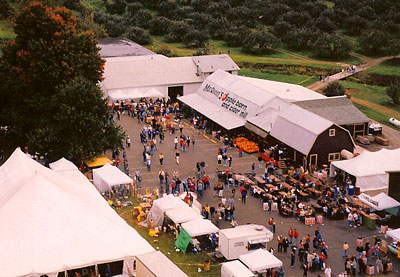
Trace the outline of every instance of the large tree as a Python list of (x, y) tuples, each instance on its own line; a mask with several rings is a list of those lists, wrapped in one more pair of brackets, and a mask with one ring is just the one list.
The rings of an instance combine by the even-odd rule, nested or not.
[(71, 11), (63, 7), (50, 8), (39, 2), (32, 2), (17, 16), (14, 31), (17, 37), (3, 49), (4, 54), (0, 61), (0, 101), (2, 105), (0, 112), (0, 126), (10, 126), (9, 139), (16, 145), (27, 145), (34, 151), (42, 153), (49, 153), (54, 160), (63, 156), (76, 161), (93, 157), (109, 149), (114, 149), (122, 145), (123, 133), (121, 129), (109, 122), (109, 110), (98, 85), (102, 78), (104, 62), (99, 55), (93, 33), (79, 29), (75, 17)]

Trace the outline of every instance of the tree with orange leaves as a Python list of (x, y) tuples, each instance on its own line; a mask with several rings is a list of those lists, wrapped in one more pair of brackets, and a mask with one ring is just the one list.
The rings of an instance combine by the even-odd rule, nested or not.
[(101, 81), (104, 68), (104, 62), (101, 58), (92, 32), (79, 29), (76, 18), (71, 11), (64, 7), (49, 8), (41, 2), (32, 2), (17, 16), (14, 30), (16, 37), (3, 50), (3, 55), (0, 61), (0, 101), (1, 105), (0, 116), (0, 126), (8, 126), (10, 131), (7, 135), (12, 146), (28, 146), (31, 150), (41, 153), (49, 153), (54, 160), (64, 156), (75, 161), (91, 158), (102, 153), (108, 149), (115, 149), (121, 146), (124, 134), (120, 128), (110, 123), (109, 118), (110, 111), (97, 84)]

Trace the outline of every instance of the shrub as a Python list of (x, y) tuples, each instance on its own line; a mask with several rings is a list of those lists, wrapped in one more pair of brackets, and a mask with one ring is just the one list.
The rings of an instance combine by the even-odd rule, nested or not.
[(340, 96), (344, 95), (346, 91), (345, 90), (343, 86), (338, 82), (333, 82), (329, 84), (323, 91), (325, 95), (325, 96), (330, 97), (336, 96)]

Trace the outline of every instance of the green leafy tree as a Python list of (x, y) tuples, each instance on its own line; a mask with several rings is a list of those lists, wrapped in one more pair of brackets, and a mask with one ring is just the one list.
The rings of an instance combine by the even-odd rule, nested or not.
[(170, 23), (169, 31), (166, 37), (166, 40), (169, 42), (181, 42), (186, 34), (187, 34), (193, 31), (193, 28), (188, 24), (182, 21), (175, 21)]
[(394, 104), (400, 105), (400, 83), (398, 82), (394, 82), (387, 88), (386, 92), (389, 97), (391, 97)]
[(127, 5), (125, 1), (126, 0), (113, 0), (112, 2), (105, 4), (107, 12), (111, 14), (117, 14), (121, 15), (125, 13)]
[(137, 27), (132, 26), (127, 29), (125, 34), (123, 35), (126, 37), (135, 42), (139, 44), (146, 45), (151, 43), (152, 41), (151, 37), (149, 36), (143, 28)]
[(263, 31), (255, 31), (257, 32), (252, 32), (246, 39), (244, 43), (243, 50), (249, 53), (256, 54), (266, 54), (272, 51), (272, 49), (278, 47), (280, 41), (274, 35), (269, 32)]
[(358, 38), (358, 42), (362, 51), (363, 52), (367, 54), (376, 55), (380, 55), (385, 54), (385, 52), (389, 44), (389, 37), (387, 33), (383, 31), (375, 29), (370, 29), (361, 33), (360, 37)]
[(0, 61), (0, 99), (2, 106), (0, 113), (0, 126), (10, 126), (9, 139), (17, 146), (27, 145), (31, 150), (43, 153), (48, 152), (54, 160), (63, 156), (74, 161), (91, 158), (110, 148), (114, 149), (122, 144), (123, 133), (120, 128), (109, 122), (109, 110), (97, 84), (102, 78), (104, 61), (100, 58), (94, 37), (92, 32), (79, 29), (75, 17), (71, 11), (64, 7), (49, 8), (40, 2), (32, 2), (17, 16), (14, 31), (17, 37), (3, 49), (3, 55)]
[(343, 37), (338, 35), (331, 35), (324, 33), (320, 36), (314, 44), (313, 49), (316, 53), (318, 57), (335, 59), (348, 57), (351, 50), (351, 46), (350, 42)]
[(194, 30), (192, 30), (185, 35), (183, 39), (183, 43), (188, 47), (203, 47), (208, 43), (209, 37), (208, 33), (204, 31)]
[(165, 17), (159, 16), (161, 17), (156, 17), (149, 21), (149, 30), (150, 34), (155, 35), (164, 35), (168, 33), (169, 27), (171, 23), (171, 21)]
[(343, 86), (338, 82), (331, 82), (333, 83), (329, 83), (328, 85), (323, 91), (325, 95), (325, 96), (330, 97), (336, 96), (340, 96), (344, 95), (346, 91), (345, 90)]
[(145, 9), (142, 9), (137, 12), (135, 17), (136, 25), (143, 28), (147, 28), (149, 27), (149, 23), (152, 19), (153, 16), (152, 15), (149, 10)]

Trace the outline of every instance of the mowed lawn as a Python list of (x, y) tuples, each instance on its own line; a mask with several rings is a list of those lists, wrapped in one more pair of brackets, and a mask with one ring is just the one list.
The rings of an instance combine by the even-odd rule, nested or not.
[(259, 70), (252, 70), (244, 68), (239, 71), (239, 75), (255, 78), (270, 80), (274, 81), (283, 82), (302, 85), (303, 86), (307, 86), (319, 80), (316, 76), (311, 76), (295, 74), (287, 74), (276, 72), (265, 71)]
[(378, 65), (367, 70), (368, 73), (372, 73), (386, 75), (395, 75), (400, 76), (400, 58), (396, 58), (394, 59), (388, 60)]
[(344, 88), (349, 88), (352, 96), (358, 98), (377, 104), (392, 110), (396, 112), (400, 112), (400, 107), (393, 104), (392, 100), (386, 93), (386, 87), (379, 86), (367, 85), (350, 81), (340, 81)]

